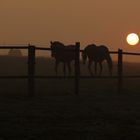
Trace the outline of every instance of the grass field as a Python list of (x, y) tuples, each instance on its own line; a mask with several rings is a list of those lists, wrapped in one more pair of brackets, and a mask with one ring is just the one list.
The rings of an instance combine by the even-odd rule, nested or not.
[[(84, 79), (80, 80), (80, 95), (74, 95), (73, 80), (65, 79), (36, 79), (36, 96), (30, 99), (27, 95), (27, 79), (1, 79), (0, 83), (0, 140), (34, 140), (38, 139), (45, 140), (103, 140), (134, 140), (140, 138), (140, 101), (139, 103), (140, 95), (139, 88), (140, 79), (124, 79), (124, 88), (122, 93), (117, 93), (117, 79)], [(0, 70), (0, 75), (27, 75), (27, 59), (23, 58), (14, 58), (0, 57), (0, 63), (2, 66)], [(53, 60), (41, 58), (38, 58), (36, 62), (36, 75), (54, 75), (53, 67), (54, 65)], [(138, 75), (140, 71), (139, 64), (125, 63), (124, 68), (125, 75), (132, 74)], [(82, 65), (82, 75), (88, 75), (87, 69)], [(114, 63), (113, 75), (116, 75), (116, 63)], [(107, 75), (107, 70), (106, 66), (102, 75)], [(61, 68), (59, 72), (61, 76), (62, 74)]]

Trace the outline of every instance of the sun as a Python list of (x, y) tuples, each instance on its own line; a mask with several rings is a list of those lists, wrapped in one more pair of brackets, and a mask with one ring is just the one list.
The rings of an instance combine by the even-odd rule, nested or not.
[(138, 44), (139, 40), (139, 36), (135, 33), (131, 33), (127, 35), (126, 40), (128, 44), (133, 46), (137, 44)]

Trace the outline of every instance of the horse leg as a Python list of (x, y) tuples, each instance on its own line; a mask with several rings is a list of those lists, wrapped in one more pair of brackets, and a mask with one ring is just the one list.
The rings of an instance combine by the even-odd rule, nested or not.
[(111, 77), (112, 75), (112, 68), (109, 67), (109, 73)]
[(66, 65), (64, 61), (63, 66), (63, 71), (65, 77), (66, 74)]
[(93, 73), (91, 69), (92, 62), (93, 61), (89, 60), (88, 67), (89, 73), (90, 71), (91, 76), (93, 76)]
[(71, 74), (71, 66), (69, 61), (67, 64), (67, 65), (69, 73), (69, 77)]
[(55, 61), (55, 70), (56, 76), (58, 71), (58, 66), (59, 62), (57, 61)]
[(112, 76), (112, 64), (108, 64), (109, 72), (110, 76)]
[(97, 62), (94, 63), (95, 65), (94, 69), (95, 67), (95, 75), (97, 75)]
[(102, 73), (102, 68), (103, 70), (102, 63), (103, 62), (99, 62), (100, 70), (99, 75), (103, 74)]
[(112, 63), (111, 63), (107, 60), (108, 65), (109, 75), (112, 76)]

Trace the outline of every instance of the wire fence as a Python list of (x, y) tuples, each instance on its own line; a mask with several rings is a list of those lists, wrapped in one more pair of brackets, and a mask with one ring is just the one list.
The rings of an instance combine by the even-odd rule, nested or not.
[(51, 48), (47, 48), (32, 46), (34, 45), (20, 46), (0, 46), (0, 49), (13, 49), (28, 50), (28, 71), (27, 75), (15, 76), (8, 75), (4, 76), (0, 75), (0, 79), (10, 79), (8, 78), (15, 79), (28, 79), (28, 95), (32, 97), (33, 96), (35, 95), (35, 80), (36, 78), (45, 79), (64, 79), (62, 78), (74, 79), (74, 91), (77, 96), (79, 93), (79, 87), (80, 79), (117, 79), (118, 82), (117, 86), (118, 92), (121, 92), (123, 87), (123, 79), (126, 78), (140, 78), (140, 75), (135, 76), (137, 75), (125, 76), (123, 74), (123, 55), (133, 55), (140, 56), (140, 53), (123, 52), (123, 50), (122, 49), (118, 49), (118, 51), (110, 51), (110, 54), (115, 54), (118, 56), (117, 63), (117, 76), (81, 76), (80, 73), (80, 52), (84, 51), (82, 50), (80, 50), (80, 42), (76, 42), (75, 45), (75, 61), (74, 72), (74, 76), (66, 76), (68, 77), (62, 76), (45, 76), (35, 75), (35, 70), (36, 52), (38, 50), (47, 51), (51, 51)]

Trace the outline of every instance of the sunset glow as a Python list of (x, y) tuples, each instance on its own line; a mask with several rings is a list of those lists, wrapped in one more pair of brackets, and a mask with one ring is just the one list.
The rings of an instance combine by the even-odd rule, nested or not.
[(139, 36), (138, 35), (134, 33), (129, 33), (131, 34), (128, 34), (126, 39), (128, 44), (130, 45), (134, 45), (138, 44), (139, 40)]

